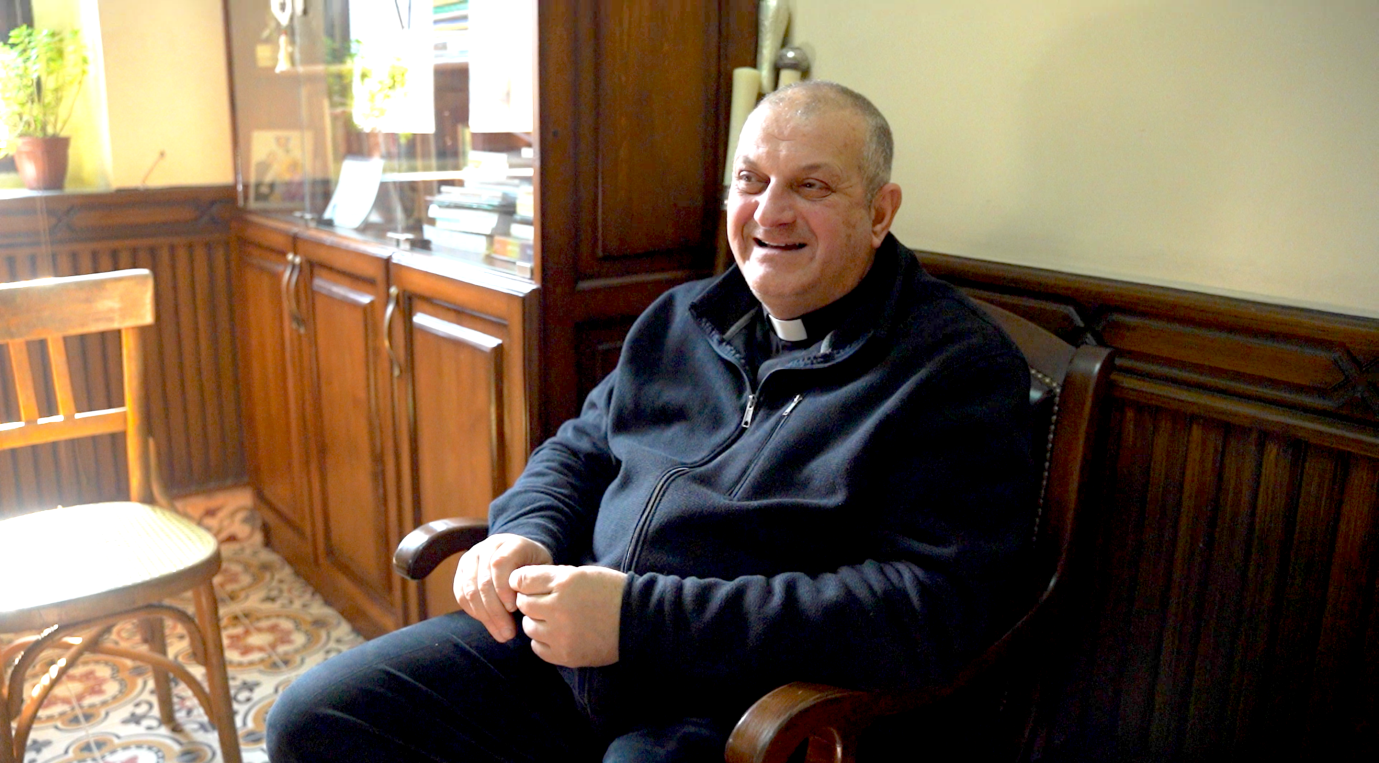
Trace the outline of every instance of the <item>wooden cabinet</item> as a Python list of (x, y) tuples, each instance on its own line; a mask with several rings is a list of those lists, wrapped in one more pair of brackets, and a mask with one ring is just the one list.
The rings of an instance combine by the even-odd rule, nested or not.
[[(639, 313), (668, 287), (711, 274), (724, 242), (720, 231), (722, 179), (732, 67), (753, 64), (756, 3), (745, 0), (565, 0), (540, 3), (536, 24), (536, 129), (521, 138), (535, 148), (535, 243), (529, 280), (437, 255), (386, 247), (376, 222), (355, 231), (315, 228), (265, 214), (247, 213), (235, 226), (242, 392), (249, 472), (274, 545), (361, 631), (370, 635), (453, 608), (448, 569), (432, 575), (424, 590), (392, 574), (389, 557), (401, 534), (426, 521), (449, 516), (486, 516), (488, 502), (517, 478), (532, 447), (578, 411), (583, 396), (616, 361), (624, 334)], [(255, 119), (239, 119), (245, 135), (303, 110), (238, 104)], [(237, 84), (248, 100), (272, 98), (250, 80)], [(410, 187), (393, 177), (390, 194)]]
[(390, 558), (400, 536), (396, 515), (386, 511), (394, 483), (390, 372), (383, 346), (385, 307), (388, 289), (386, 253), (335, 246), (301, 236), (296, 237), (297, 291), (302, 376), (299, 381), (308, 443), (308, 471), (313, 479), (313, 552), (318, 574), (317, 588), (353, 621), (370, 623), (361, 630), (389, 630), (404, 623), (402, 582), (392, 571)]
[(365, 633), (380, 633), (403, 624), (406, 607), (402, 583), (392, 572), (390, 559), (401, 529), (395, 514), (389, 514), (387, 497), (394, 489), (391, 376), (383, 344), (388, 261), (385, 253), (336, 246), (293, 231), (288, 223), (240, 220), (234, 224), (235, 277), (242, 399), (250, 478), (272, 543), (305, 578)]
[[(411, 256), (265, 217), (245, 217), (235, 223), (235, 275), (245, 433), (256, 503), (266, 523), (270, 541), (325, 598), (367, 636), (455, 608), (445, 572), (433, 575), (424, 589), (393, 573), (390, 558), (402, 534), (423, 522), (449, 516), (486, 516), (488, 503), (520, 473), (532, 443), (528, 375), (536, 313), (535, 284), (425, 255)], [(445, 273), (458, 266), (469, 281)]]
[(235, 223), (232, 239), (232, 276), (235, 294), (235, 325), (238, 345), (242, 424), (248, 476), (255, 489), (256, 504), (267, 525), (275, 549), (299, 570), (311, 562), (313, 528), (303, 415), (304, 394), (298, 336), (292, 319), (294, 306), (292, 234), (281, 229)]
[[(536, 289), (530, 282), (494, 276), (475, 283), (450, 277), (429, 255), (397, 255), (391, 273), (395, 313), (390, 329), (397, 372), (394, 382), (400, 476), (398, 498), (405, 530), (429, 521), (454, 516), (486, 517), (489, 502), (508, 487), (521, 471), (533, 442), (529, 374), (535, 345), (530, 335), (536, 326)], [(410, 615), (418, 619), (456, 610), (451, 584), (455, 565), (453, 558), (423, 583)]]

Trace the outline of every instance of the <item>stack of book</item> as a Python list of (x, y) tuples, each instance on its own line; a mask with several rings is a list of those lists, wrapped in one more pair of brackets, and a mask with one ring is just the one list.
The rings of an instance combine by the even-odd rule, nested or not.
[(533, 250), (533, 210), (531, 185), (526, 183), (493, 181), (485, 183), (467, 182), (464, 186), (442, 185), (437, 195), (429, 197), (428, 216), (433, 220), (423, 226), (423, 235), (435, 247), (491, 256), (514, 262), (531, 263)]
[(469, 17), (468, 0), (433, 0), (433, 25), (435, 61), (468, 61), (468, 49)]

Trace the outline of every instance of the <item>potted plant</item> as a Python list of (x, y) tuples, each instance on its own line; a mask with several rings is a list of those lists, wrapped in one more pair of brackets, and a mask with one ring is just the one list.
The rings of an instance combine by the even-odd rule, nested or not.
[(0, 43), (0, 156), (14, 154), (19, 171), (26, 187), (32, 190), (62, 189), (65, 179), (70, 138), (61, 135), (71, 115), (89, 65), (78, 31), (36, 30), (24, 24), (11, 31), (8, 44)]

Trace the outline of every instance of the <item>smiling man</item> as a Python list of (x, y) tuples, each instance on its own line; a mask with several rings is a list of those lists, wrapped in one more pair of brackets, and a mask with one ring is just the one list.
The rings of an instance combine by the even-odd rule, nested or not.
[(730, 727), (753, 700), (778, 685), (799, 679), (864, 688), (915, 686), (944, 680), (1002, 629), (1010, 571), (1031, 528), (1027, 366), (1010, 341), (955, 289), (930, 277), (889, 232), (902, 198), (889, 176), (893, 141), (885, 119), (865, 97), (834, 83), (806, 82), (769, 95), (743, 125), (729, 201), (729, 239), (738, 266), (718, 278), (674, 288), (645, 311), (628, 334), (618, 366), (590, 395), (581, 414), (534, 452), (521, 478), (490, 507), (490, 537), (463, 555), (454, 585), (463, 612), (406, 628), (331, 659), (286, 691), (269, 717), (269, 748), (274, 763), (313, 760), (720, 760)]

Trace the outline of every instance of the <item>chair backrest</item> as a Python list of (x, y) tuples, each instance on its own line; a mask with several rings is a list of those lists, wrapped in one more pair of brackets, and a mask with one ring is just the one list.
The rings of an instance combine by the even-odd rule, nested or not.
[(1112, 367), (1111, 349), (1093, 346), (1073, 347), (1052, 333), (1026, 319), (997, 306), (976, 301), (1013, 339), (1029, 362), (1031, 378), (1031, 401), (1034, 414), (1032, 452), (1042, 467), (1038, 514), (1032, 532), (1035, 540), (1033, 580), (1038, 597), (1048, 596), (1077, 560), (1075, 527), (1080, 507), (1087, 501), (1092, 468), (1094, 439), (1104, 395)]
[[(125, 432), (131, 501), (149, 502), (153, 499), (144, 388), (144, 345), (140, 328), (154, 323), (153, 276), (144, 268), (87, 275), (51, 278), (0, 284), (0, 344), (6, 345), (18, 400), (20, 420), (0, 423), (0, 450), (119, 432)], [(67, 357), (65, 337), (120, 330), (124, 407), (77, 412)], [(52, 387), (41, 384), (30, 349), (30, 342), (45, 342)], [(56, 402), (56, 414), (43, 415), (38, 396), (48, 388)]]

